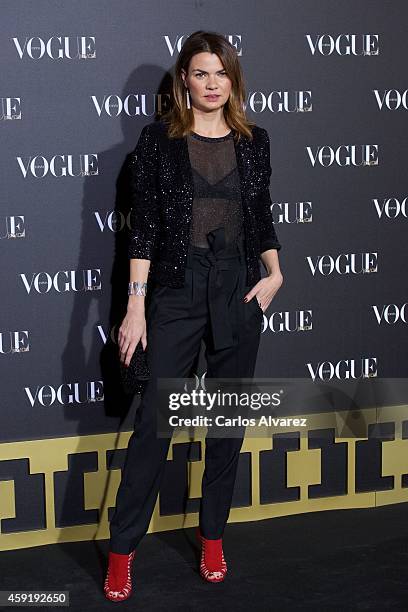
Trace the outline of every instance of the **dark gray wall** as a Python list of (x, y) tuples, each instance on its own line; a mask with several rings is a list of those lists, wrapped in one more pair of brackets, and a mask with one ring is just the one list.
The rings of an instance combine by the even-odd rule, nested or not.
[[(376, 376), (407, 376), (406, 274), (406, 170), (407, 76), (406, 2), (333, 0), (232, 2), (97, 1), (58, 3), (41, 0), (34, 3), (2, 1), (0, 51), (1, 219), (1, 442), (110, 431), (131, 427), (136, 405), (120, 393), (115, 365), (116, 348), (106, 338), (112, 325), (120, 320), (126, 300), (128, 266), (125, 229), (120, 223), (129, 211), (124, 163), (143, 126), (168, 105), (170, 77), (183, 37), (200, 28), (223, 32), (238, 49), (246, 80), (249, 118), (268, 129), (271, 142), (272, 183), (271, 192), (277, 232), (283, 246), (279, 256), (285, 281), (265, 317), (256, 376), (343, 377), (348, 370), (361, 377), (362, 361)], [(78, 58), (78, 45), (89, 54), (89, 58)], [(84, 290), (84, 269), (88, 283), (94, 289)], [(362, 253), (366, 268), (373, 272), (362, 272)]]

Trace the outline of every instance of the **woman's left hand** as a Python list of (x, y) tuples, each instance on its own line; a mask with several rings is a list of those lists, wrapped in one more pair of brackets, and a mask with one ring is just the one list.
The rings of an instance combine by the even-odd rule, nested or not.
[(252, 299), (257, 299), (262, 311), (265, 312), (277, 292), (283, 283), (283, 277), (281, 272), (274, 272), (258, 281), (246, 295), (244, 298), (244, 302), (248, 302)]

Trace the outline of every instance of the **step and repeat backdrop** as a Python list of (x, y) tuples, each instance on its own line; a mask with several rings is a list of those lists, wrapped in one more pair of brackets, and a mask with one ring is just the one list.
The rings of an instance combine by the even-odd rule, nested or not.
[[(1, 381), (0, 430), (0, 550), (50, 542), (108, 537), (108, 525), (139, 398), (126, 395), (120, 387), (118, 351), (113, 339), (114, 326), (120, 324), (126, 308), (129, 265), (127, 255), (130, 203), (127, 164), (143, 127), (169, 109), (172, 70), (187, 35), (198, 29), (218, 31), (235, 46), (245, 76), (247, 117), (268, 130), (271, 146), (271, 200), (276, 229), (282, 248), (279, 254), (284, 283), (263, 318), (261, 342), (255, 376), (337, 382), (407, 377), (407, 151), (405, 134), (408, 108), (406, 3), (396, 1), (391, 6), (380, 0), (335, 2), (330, 0), (233, 2), (99, 0), (31, 3), (4, 0), (1, 7), (0, 154), (1, 209), (0, 216), (1, 285), (0, 354)], [(249, 520), (297, 512), (408, 501), (408, 420), (401, 405), (386, 412), (369, 408), (344, 415), (342, 439), (335, 436), (333, 414), (309, 420), (307, 427), (244, 441), (230, 521)], [(164, 483), (149, 530), (171, 529), (197, 523), (203, 460), (204, 436), (191, 441), (180, 436), (170, 448)], [(206, 371), (202, 353), (195, 372), (199, 377)]]

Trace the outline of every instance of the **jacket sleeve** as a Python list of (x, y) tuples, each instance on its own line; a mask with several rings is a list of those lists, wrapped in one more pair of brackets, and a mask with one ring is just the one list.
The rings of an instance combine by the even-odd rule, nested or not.
[(136, 258), (152, 260), (159, 223), (158, 198), (156, 178), (158, 151), (158, 145), (151, 133), (148, 124), (142, 130), (136, 146), (130, 156), (129, 167), (130, 184), (129, 189), (131, 201), (130, 222), (128, 253), (129, 258)]
[(270, 163), (270, 142), (267, 130), (262, 128), (261, 134), (260, 151), (260, 162), (261, 182), (262, 186), (259, 192), (258, 199), (258, 222), (260, 242), (260, 254), (270, 249), (276, 249), (279, 251), (281, 248), (274, 226), (274, 221), (271, 209), (271, 200), (269, 188), (270, 184), (270, 178), (272, 171)]

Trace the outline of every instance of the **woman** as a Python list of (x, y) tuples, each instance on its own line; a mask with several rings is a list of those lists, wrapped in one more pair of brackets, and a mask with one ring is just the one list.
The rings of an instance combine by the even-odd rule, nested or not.
[[(129, 598), (132, 589), (131, 570), (136, 546), (148, 529), (164, 470), (171, 438), (157, 438), (155, 383), (157, 377), (180, 378), (189, 376), (203, 338), (206, 346), (207, 377), (253, 377), (263, 315), (282, 283), (277, 251), (281, 248), (273, 224), (269, 191), (270, 169), (269, 137), (266, 130), (248, 122), (243, 111), (244, 91), (243, 79), (235, 48), (218, 33), (197, 31), (184, 42), (175, 67), (172, 110), (158, 122), (145, 125), (131, 158), (132, 196), (131, 230), (129, 247), (130, 275), (128, 309), (119, 331), (120, 358), (125, 365), (129, 364), (137, 343), (141, 340), (152, 376), (143, 392), (129, 443), (114, 514), (110, 522), (109, 564), (104, 586), (106, 598), (117, 601)], [(196, 534), (201, 545), (200, 575), (208, 582), (218, 582), (224, 579), (227, 569), (222, 547), (222, 536), (229, 514), (239, 456), (244, 434), (234, 438), (207, 437), (199, 523)], [(267, 276), (261, 279), (259, 257), (267, 270)]]

